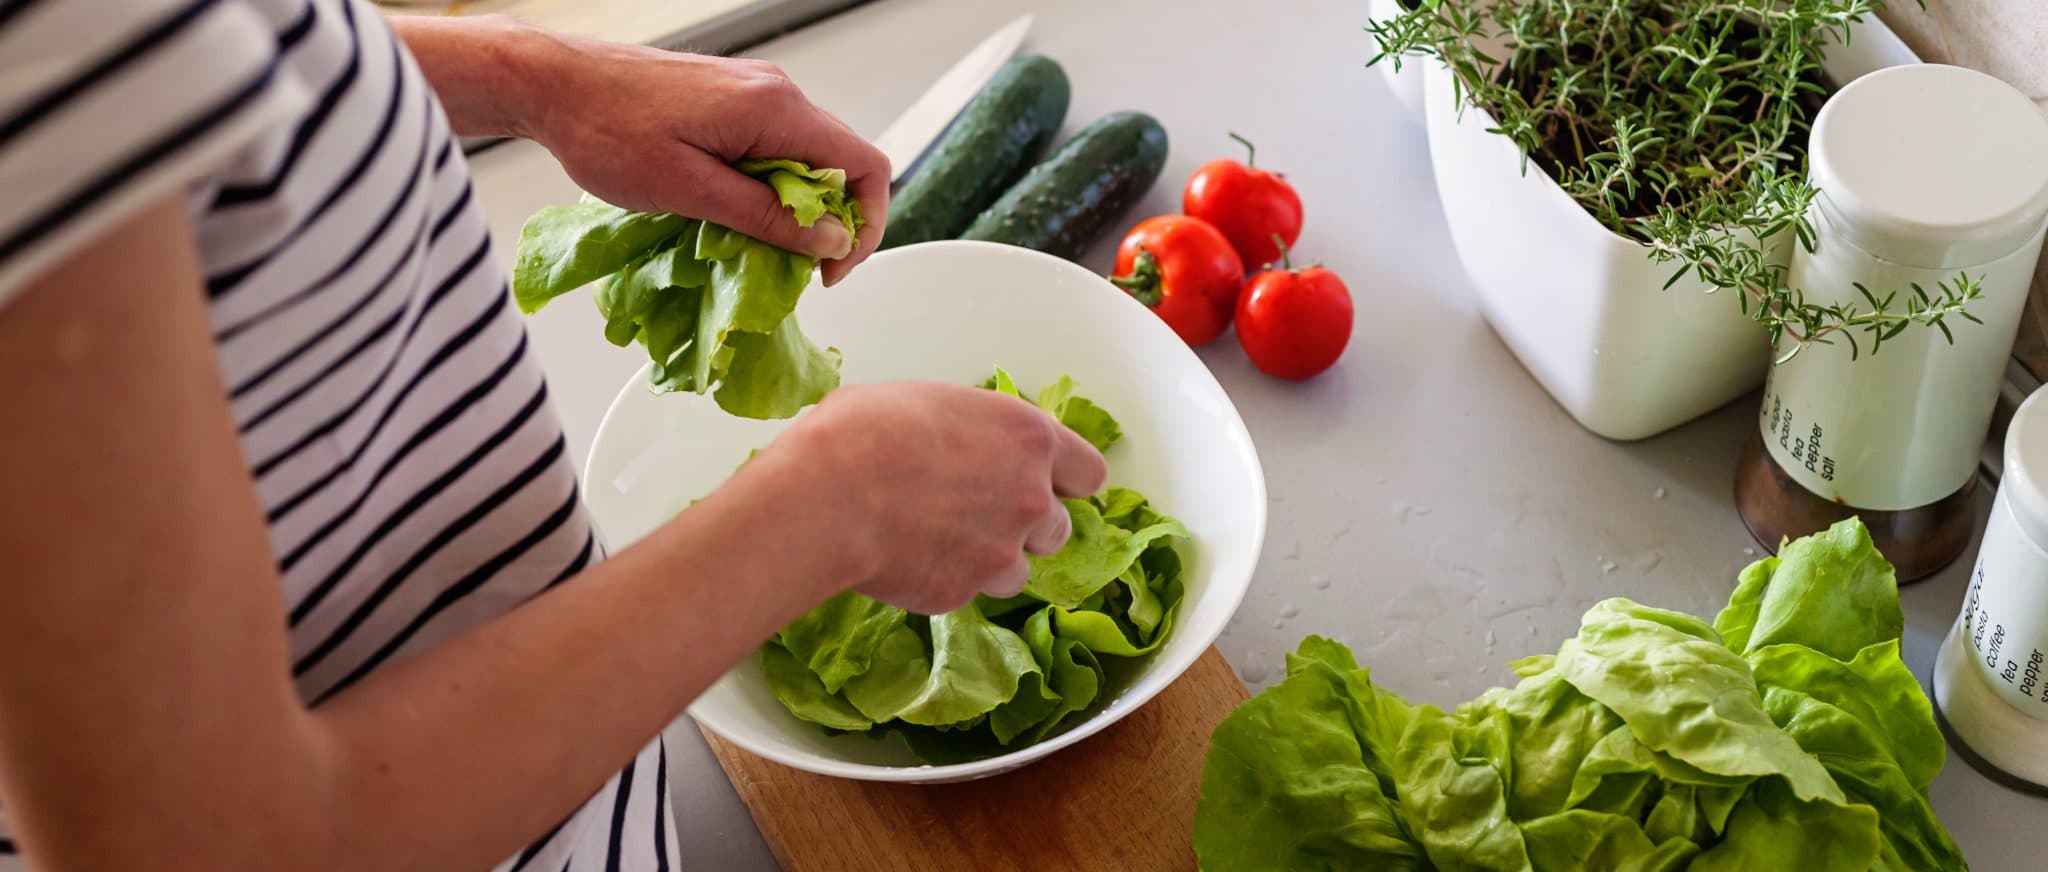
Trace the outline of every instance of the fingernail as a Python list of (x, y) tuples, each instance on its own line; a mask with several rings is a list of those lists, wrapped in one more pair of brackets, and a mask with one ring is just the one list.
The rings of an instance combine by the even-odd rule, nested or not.
[(853, 237), (844, 224), (835, 218), (824, 218), (809, 228), (809, 249), (823, 259), (832, 260), (843, 258), (851, 253), (854, 243)]

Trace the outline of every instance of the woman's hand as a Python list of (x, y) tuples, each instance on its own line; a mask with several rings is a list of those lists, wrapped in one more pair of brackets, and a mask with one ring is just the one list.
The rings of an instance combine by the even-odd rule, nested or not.
[[(721, 224), (784, 248), (821, 258), (827, 285), (836, 282), (877, 248), (886, 222), (890, 168), (886, 157), (842, 122), (808, 100), (786, 74), (767, 62), (698, 55), (554, 35), (500, 18), (460, 20), (407, 16), (393, 19), (461, 131), (529, 137), (553, 152), (573, 180), (591, 194), (624, 208), (677, 213)], [(769, 187), (736, 171), (729, 165), (746, 158), (785, 158), (844, 170), (868, 223), (856, 240), (832, 217), (800, 229)]]
[(791, 547), (821, 549), (836, 554), (841, 580), (867, 595), (922, 613), (937, 613), (961, 607), (979, 593), (1002, 598), (1016, 594), (1027, 582), (1026, 552), (1049, 555), (1065, 545), (1072, 522), (1059, 498), (1078, 498), (1098, 491), (1107, 475), (1103, 457), (1087, 442), (1027, 402), (991, 391), (936, 382), (841, 387), (786, 431), (736, 475), (728, 487), (775, 494), (793, 521)]

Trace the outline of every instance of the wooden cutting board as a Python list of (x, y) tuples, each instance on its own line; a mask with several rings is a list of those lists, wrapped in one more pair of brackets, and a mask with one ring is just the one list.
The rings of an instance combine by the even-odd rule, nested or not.
[(883, 872), (969, 870), (976, 872), (1037, 872), (1041, 870), (1116, 870), (1122, 872), (1195, 869), (1190, 837), (1204, 753), (1214, 726), (1250, 695), (1240, 679), (1213, 647), (1189, 671), (1156, 698), (1097, 735), (1022, 769), (979, 781), (945, 785), (902, 785), (837, 779), (799, 771), (758, 758), (707, 733), (705, 737), (785, 872)]

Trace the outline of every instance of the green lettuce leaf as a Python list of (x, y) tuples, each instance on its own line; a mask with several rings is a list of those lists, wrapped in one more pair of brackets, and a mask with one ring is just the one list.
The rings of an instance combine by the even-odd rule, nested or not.
[(516, 301), (526, 314), (537, 311), (553, 298), (621, 270), (657, 250), (672, 246), (691, 220), (677, 215), (630, 212), (599, 202), (581, 202), (575, 205), (544, 207), (523, 225), (514, 264), (513, 287)]
[(1193, 845), (1204, 870), (1316, 870), (1361, 869), (1420, 870), (1431, 868), (1422, 848), (1409, 833), (1385, 777), (1384, 765), (1371, 749), (1406, 727), (1370, 718), (1372, 735), (1360, 735), (1349, 674), (1360, 671), (1340, 645), (1311, 636), (1288, 661), (1288, 678), (1239, 707), (1216, 728), (1204, 766)]
[(1751, 656), (1771, 717), (1824, 765), (1851, 800), (1878, 811), (1886, 868), (1924, 870), (1964, 868), (1962, 853), (1935, 816), (1925, 793), (1944, 762), (1945, 743), (1933, 720), (1931, 706), (1899, 655), (1897, 639), (1864, 648), (1853, 661), (1843, 662), (1802, 646), (1782, 644), (1765, 647)]
[[(1088, 441), (1099, 451), (1107, 451), (1123, 437), (1119, 424), (1110, 414), (1089, 400), (1074, 394), (1076, 384), (1070, 376), (1063, 377), (1041, 390), (1033, 402), (1041, 409)], [(999, 367), (994, 374), (983, 386), (1020, 399), (1027, 399), (1010, 374)]]
[(1671, 872), (1684, 869), (1700, 849), (1696, 843), (1675, 837), (1656, 842), (1638, 821), (1626, 816), (1574, 809), (1522, 823), (1520, 827), (1531, 868), (1553, 869), (1614, 870), (1618, 872)]
[(1055, 712), (1060, 710), (1064, 697), (1053, 690), (1046, 680), (1052, 669), (1052, 656), (1049, 650), (1040, 664), (1041, 671), (1026, 674), (1020, 680), (1018, 691), (1011, 700), (999, 706), (989, 714), (988, 722), (993, 737), (999, 745), (1008, 745), (1018, 737), (1034, 731), (1039, 726), (1053, 720)]
[(1845, 661), (1867, 646), (1901, 638), (1904, 623), (1893, 567), (1881, 556), (1862, 523), (1853, 519), (1836, 524), (1827, 531), (1786, 544), (1776, 557), (1762, 559), (1744, 571), (1729, 604), (1714, 621), (1730, 648), (1746, 654), (1768, 645), (1788, 643), (1801, 645)]
[(1880, 838), (1876, 811), (1868, 806), (1805, 801), (1798, 798), (1782, 778), (1761, 779), (1732, 811), (1724, 838), (1700, 854), (1688, 869), (1698, 872), (1808, 872), (1815, 870), (1865, 870), (1874, 868), (1878, 859)]
[(1189, 534), (1178, 521), (1164, 519), (1138, 530), (1127, 530), (1108, 523), (1093, 500), (1065, 500), (1065, 505), (1072, 523), (1073, 532), (1068, 544), (1054, 555), (1030, 557), (1030, 578), (1024, 593), (1042, 601), (1068, 609), (1079, 609), (1085, 601), (1116, 580), (1156, 542), (1173, 538), (1186, 538)]
[(816, 676), (827, 692), (838, 693), (850, 679), (868, 672), (874, 662), (876, 651), (894, 630), (907, 622), (909, 614), (901, 609), (848, 591), (829, 599), (782, 629), (775, 641)]
[(1801, 799), (1843, 803), (1845, 798), (1821, 765), (1769, 719), (1748, 663), (1721, 643), (1717, 633), (1699, 619), (1679, 613), (1637, 605), (1621, 598), (1597, 603), (1584, 619), (1578, 636), (1562, 644), (1554, 670), (1585, 695), (1616, 712), (1646, 747), (1666, 754), (1710, 774), (1741, 777), (1784, 776)]
[(1956, 870), (1968, 866), (1927, 802), (1927, 788), (1943, 763), (1944, 747), (1928, 701), (1899, 655), (1900, 614), (1894, 576), (1853, 519), (1748, 567), (1717, 623), (1616, 599), (1595, 605), (1556, 654), (1518, 659), (1516, 685), (1491, 690), (1449, 712), (1408, 703), (1373, 683), (1341, 645), (1315, 636), (1304, 640), (1283, 681), (1238, 708), (1212, 736), (1193, 839), (1204, 870), (1322, 870), (1343, 868), (1743, 870)]
[[(814, 345), (798, 329), (792, 314), (816, 267), (815, 259), (789, 252), (721, 226), (673, 215), (630, 212), (587, 197), (576, 205), (543, 209), (527, 221), (515, 260), (513, 291), (523, 310), (531, 314), (559, 295), (592, 282), (600, 282), (595, 301), (605, 319), (604, 338), (620, 346), (639, 340), (653, 361), (651, 387), (658, 391), (713, 392), (722, 410), (748, 418), (787, 418), (839, 385), (837, 353)], [(846, 196), (843, 170), (812, 169), (794, 161), (744, 161), (736, 168), (768, 184), (803, 227), (831, 215), (857, 233), (861, 225), (859, 204)]]
[(798, 717), (833, 730), (858, 731), (870, 729), (874, 723), (840, 696), (826, 689), (822, 681), (791, 653), (778, 643), (771, 642), (762, 648), (764, 674), (770, 690), (782, 704)]
[(776, 190), (783, 204), (791, 209), (798, 225), (809, 228), (818, 220), (828, 214), (837, 218), (850, 230), (858, 229), (863, 223), (858, 202), (846, 196), (847, 178), (843, 168), (812, 168), (800, 162), (780, 159), (742, 161), (735, 165), (739, 171), (765, 181)]
[(1084, 438), (1099, 451), (1106, 451), (1121, 439), (1121, 430), (1115, 419), (1088, 399), (1074, 395), (1075, 383), (1071, 377), (1063, 376), (1039, 393), (1036, 402), (1039, 407)]
[(1062, 637), (1050, 628), (1050, 609), (1039, 611), (1025, 627), (1025, 636), (1034, 651), (1044, 655), (1049, 666), (1046, 671), (1048, 687), (1059, 699), (1059, 703), (1031, 728), (1033, 742), (1049, 735), (1071, 715), (1082, 712), (1095, 701), (1102, 691), (1106, 681), (1105, 672), (1094, 652), (1076, 639)]
[(793, 416), (804, 407), (814, 404), (839, 383), (840, 357), (836, 350), (817, 348), (800, 330), (793, 313), (768, 333), (736, 333), (727, 338), (733, 355), (713, 398), (729, 414), (754, 419), (779, 419)]
[(928, 642), (907, 623), (894, 627), (875, 652), (875, 659), (890, 666), (885, 669), (873, 668), (845, 683), (846, 698), (864, 715), (877, 723), (893, 720), (928, 726), (954, 725), (984, 716), (1015, 695), (1021, 675), (1039, 671), (1030, 650), (1015, 632), (993, 624), (971, 606), (930, 618)]

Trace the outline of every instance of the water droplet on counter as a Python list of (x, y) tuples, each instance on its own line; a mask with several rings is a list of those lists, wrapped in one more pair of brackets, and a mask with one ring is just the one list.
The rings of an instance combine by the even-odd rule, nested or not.
[(1485, 641), (1489, 651), (1497, 645), (1497, 637), (1494, 630), (1489, 629), (1486, 635)]
[(1317, 574), (1310, 577), (1309, 582), (1312, 588), (1319, 590), (1328, 590), (1331, 586), (1331, 579), (1326, 575)]
[(1602, 559), (1600, 563), (1600, 568), (1603, 575), (1609, 575), (1616, 571), (1618, 565), (1615, 561), (1607, 559)]
[(1747, 556), (1754, 556), (1758, 553), (1754, 547), (1745, 547), (1742, 552)]
[(1528, 628), (1528, 636), (1535, 637), (1539, 635), (1538, 628), (1531, 624)]
[(1413, 508), (1413, 514), (1417, 516), (1426, 516), (1430, 514), (1432, 510), (1426, 506), (1419, 506), (1419, 505)]
[(1288, 560), (1294, 560), (1299, 559), (1301, 552), (1301, 544), (1299, 540), (1294, 540), (1282, 555), (1283, 559)]
[(1240, 672), (1242, 679), (1249, 684), (1262, 684), (1268, 678), (1268, 670), (1262, 663), (1250, 662)]
[(1282, 619), (1291, 619), (1300, 615), (1300, 609), (1296, 606), (1292, 604), (1286, 604), (1279, 613)]
[(1414, 509), (1406, 502), (1397, 502), (1390, 505), (1390, 510), (1400, 524), (1407, 524)]
[(1661, 486), (1654, 489), (1652, 493), (1653, 499), (1660, 500), (1666, 499), (1668, 492), (1666, 488)]
[(1645, 574), (1652, 572), (1660, 566), (1663, 559), (1663, 554), (1659, 551), (1652, 551), (1647, 556), (1644, 561), (1641, 571)]
[(1286, 623), (1285, 619), (1277, 619), (1272, 622), (1272, 629), (1276, 631), (1284, 630)]

